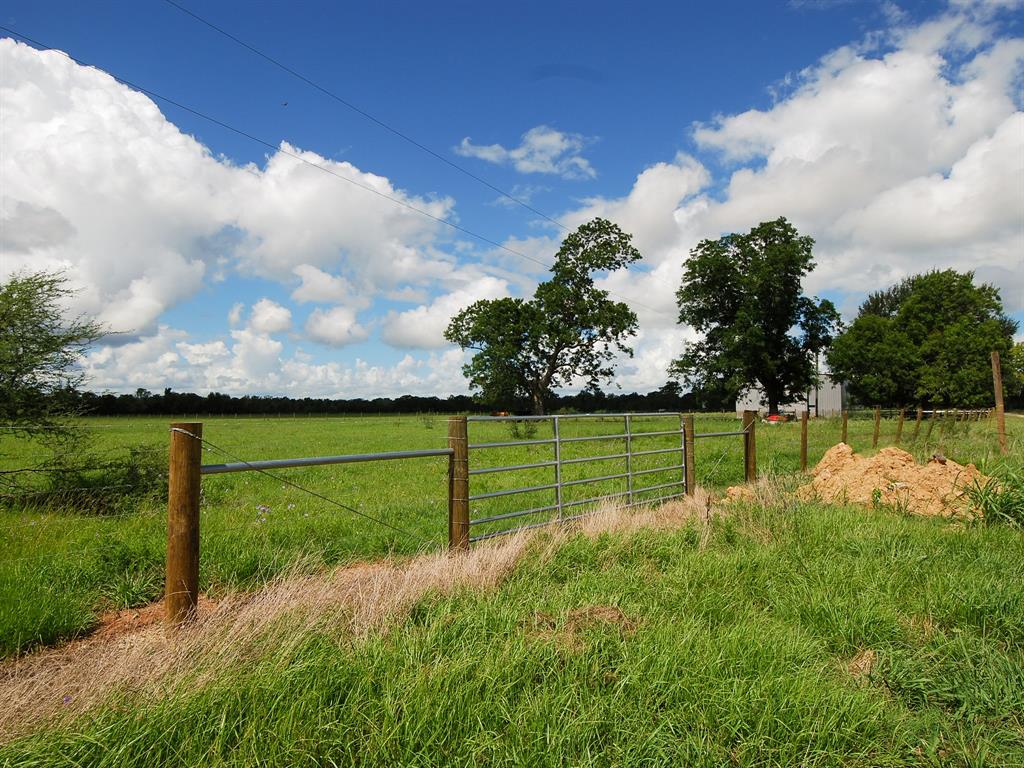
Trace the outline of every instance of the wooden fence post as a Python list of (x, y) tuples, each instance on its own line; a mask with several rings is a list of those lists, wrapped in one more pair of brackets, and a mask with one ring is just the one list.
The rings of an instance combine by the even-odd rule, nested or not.
[(872, 444), (872, 448), (876, 448), (878, 444), (880, 428), (881, 412), (880, 407), (876, 406), (874, 410), (874, 426)]
[(200, 543), (200, 519), (199, 514), (201, 485), (202, 423), (172, 423), (171, 428), (168, 481), (167, 549), (165, 591), (165, 618), (168, 625), (177, 626), (194, 618), (197, 610), (198, 598)]
[(905, 409), (901, 408), (899, 412), (897, 428), (895, 440), (895, 444), (899, 445), (901, 441), (905, 418)]
[(841, 442), (848, 445), (848, 423), (849, 413), (847, 409), (842, 409), (842, 437)]
[(923, 416), (923, 407), (919, 405), (916, 410), (915, 426), (911, 441), (912, 443), (916, 444), (918, 437)]
[(1005, 409), (1003, 395), (1000, 355), (998, 351), (993, 350), (991, 354), (995, 401), (995, 411), (998, 440), (1001, 454), (1006, 456), (1008, 449), (1005, 421)]
[(801, 471), (806, 471), (808, 458), (807, 454), (808, 426), (809, 415), (807, 410), (804, 410), (801, 415), (800, 457), (800, 465)]
[(744, 436), (744, 455), (745, 477), (746, 482), (755, 482), (757, 473), (756, 450), (756, 431), (757, 411), (749, 410), (743, 411), (743, 429), (747, 432)]
[(685, 465), (684, 469), (685, 475), (685, 494), (692, 496), (695, 491), (695, 458), (694, 451), (695, 441), (694, 437), (695, 433), (694, 414), (686, 414), (683, 419)]
[(448, 445), (453, 452), (449, 459), (449, 550), (454, 551), (469, 551), (469, 459), (467, 421), (465, 416), (450, 417), (448, 424)]

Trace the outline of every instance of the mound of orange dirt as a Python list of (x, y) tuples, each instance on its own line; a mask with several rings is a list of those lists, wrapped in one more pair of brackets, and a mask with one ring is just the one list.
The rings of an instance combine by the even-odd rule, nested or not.
[(886, 447), (870, 458), (858, 457), (848, 445), (840, 443), (828, 450), (813, 471), (813, 481), (797, 490), (797, 496), (804, 499), (816, 498), (831, 502), (886, 505), (906, 510), (912, 514), (950, 516), (963, 511), (962, 489), (976, 480), (983, 482), (988, 479), (972, 464), (963, 466), (951, 460), (940, 457), (922, 465), (917, 464), (911, 454), (894, 447)]

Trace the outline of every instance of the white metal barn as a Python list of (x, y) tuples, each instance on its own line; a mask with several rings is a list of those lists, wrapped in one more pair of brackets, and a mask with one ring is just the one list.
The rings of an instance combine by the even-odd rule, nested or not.
[[(844, 383), (833, 381), (831, 374), (823, 373), (819, 375), (821, 380), (819, 387), (810, 389), (805, 397), (805, 401), (780, 406), (780, 410), (790, 411), (798, 414), (809, 409), (810, 415), (823, 417), (839, 415), (848, 404), (848, 397)], [(735, 409), (738, 415), (745, 410), (767, 411), (767, 402), (762, 402), (762, 391), (756, 387), (744, 391), (736, 401)]]

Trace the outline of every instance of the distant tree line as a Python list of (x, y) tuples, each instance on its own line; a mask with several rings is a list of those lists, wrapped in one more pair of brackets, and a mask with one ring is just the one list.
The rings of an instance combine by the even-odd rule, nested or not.
[[(348, 399), (245, 395), (235, 396), (214, 392), (205, 395), (189, 392), (176, 392), (169, 388), (159, 394), (142, 389), (130, 394), (82, 392), (63, 394), (74, 401), (67, 403), (78, 413), (102, 416), (150, 416), (184, 414), (227, 416), (236, 415), (339, 414), (468, 413), (482, 414), (500, 410), (516, 414), (527, 414), (533, 411), (533, 400), (525, 398), (485, 403), (466, 395), (455, 395), (444, 397), (405, 395), (396, 398)], [(569, 395), (550, 394), (544, 399), (547, 412), (569, 411), (574, 412), (675, 411), (732, 409), (733, 403), (710, 393), (692, 392), (682, 393), (678, 384), (670, 382), (658, 390), (648, 393), (606, 393), (596, 389)]]

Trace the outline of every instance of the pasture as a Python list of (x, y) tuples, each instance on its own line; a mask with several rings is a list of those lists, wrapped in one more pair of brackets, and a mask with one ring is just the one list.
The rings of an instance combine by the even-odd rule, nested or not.
[[(403, 556), (443, 546), (447, 529), (447, 460), (440, 458), (277, 471), (299, 485), (402, 530), (402, 534), (265, 475), (250, 472), (206, 477), (203, 482), (201, 588), (211, 595), (256, 588), (289, 568), (315, 572), (331, 566), (393, 554)], [(161, 596), (166, 540), (165, 505), (158, 497), (104, 514), (95, 514), (74, 505), (42, 509), (10, 502), (0, 510), (0, 654), (9, 655), (78, 635), (91, 627), (104, 610), (142, 605)], [(444, 416), (204, 419), (204, 463), (445, 447), (447, 422)], [(961, 462), (973, 461), (988, 471), (999, 462), (989, 422), (940, 426), (910, 445), (910, 429), (904, 429), (903, 445), (925, 458), (936, 449)], [(90, 452), (109, 454), (144, 448), (165, 452), (171, 418), (151, 419), (88, 419), (81, 422)], [(697, 440), (695, 463), (698, 484), (715, 490), (743, 481), (742, 446), (738, 437)], [(758, 425), (758, 462), (761, 475), (789, 474), (799, 468), (799, 424)], [(550, 458), (548, 446), (530, 446), (491, 452), (470, 452), (470, 467), (526, 463)], [(0, 441), (3, 470), (31, 466), (46, 458), (36, 445), (6, 438)], [(809, 452), (812, 463), (841, 436), (838, 419), (821, 419), (810, 423)], [(535, 498), (520, 496), (488, 500), (472, 511), (475, 518), (551, 502), (540, 493)], [(512, 440), (524, 426), (505, 423), (471, 423), (470, 442)], [(697, 433), (735, 430), (740, 423), (733, 415), (697, 415)], [(858, 450), (870, 450), (872, 425), (867, 418), (850, 419), (850, 443)], [(615, 472), (616, 460), (576, 465), (571, 480)], [(580, 434), (620, 433), (621, 420), (576, 422)], [(485, 475), (473, 478), (473, 493), (508, 487), (509, 476)], [(651, 431), (679, 428), (679, 415), (667, 414), (636, 426)], [(602, 440), (575, 445), (579, 456), (613, 453)], [(530, 485), (551, 480), (539, 469), (516, 474), (515, 484)], [(579, 498), (622, 489), (613, 482), (578, 488)], [(1021, 419), (1011, 419), (1011, 455), (1021, 456)], [(647, 437), (651, 449), (679, 445), (677, 436)], [(650, 458), (649, 469), (679, 462), (670, 454)], [(885, 421), (879, 446), (892, 443), (895, 423)], [(535, 437), (542, 438), (550, 427), (543, 423)], [(495, 524), (473, 533), (495, 530)]]

